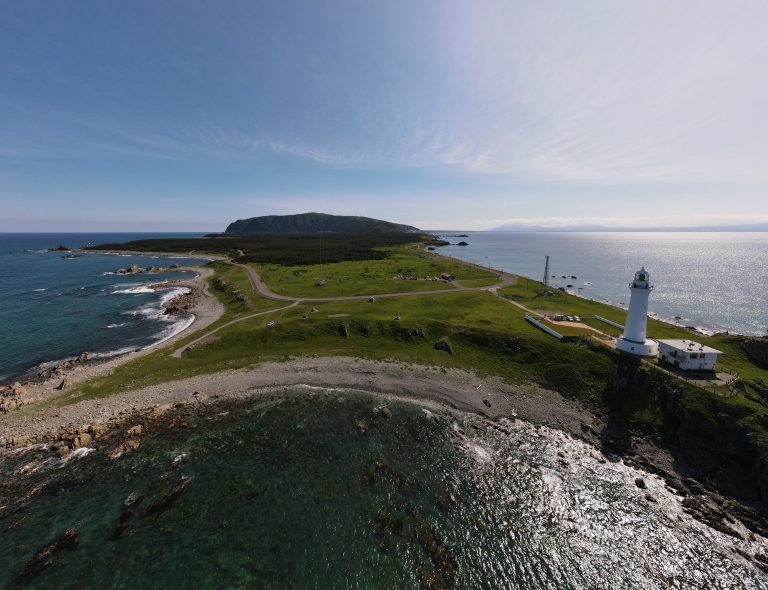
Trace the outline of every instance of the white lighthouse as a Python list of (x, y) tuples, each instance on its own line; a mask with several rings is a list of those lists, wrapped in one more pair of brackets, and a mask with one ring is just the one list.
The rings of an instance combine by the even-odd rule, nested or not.
[(649, 296), (654, 287), (650, 285), (650, 274), (642, 267), (635, 275), (634, 281), (629, 285), (631, 292), (629, 308), (623, 334), (617, 341), (617, 348), (621, 351), (638, 356), (649, 357), (655, 357), (658, 353), (658, 342), (647, 338), (647, 320)]

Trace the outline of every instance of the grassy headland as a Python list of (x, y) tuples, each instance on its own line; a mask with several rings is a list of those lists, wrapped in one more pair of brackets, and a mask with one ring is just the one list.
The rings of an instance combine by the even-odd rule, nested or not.
[[(739, 374), (740, 379), (728, 387), (694, 383), (674, 377), (651, 362), (628, 357), (613, 350), (609, 338), (620, 331), (594, 318), (599, 315), (622, 325), (626, 313), (621, 309), (560, 292), (548, 296), (539, 282), (523, 278), (495, 293), (480, 289), (497, 283), (495, 272), (426, 253), (418, 235), (324, 236), (321, 266), (319, 235), (133, 242), (119, 249), (228, 254), (241, 264), (253, 264), (270, 290), (296, 299), (436, 290), (443, 292), (406, 297), (301, 303), (287, 308), (291, 301), (273, 301), (256, 295), (242, 266), (220, 261), (212, 264), (211, 290), (227, 308), (224, 316), (206, 331), (221, 329), (202, 340), (200, 333), (131, 361), (60, 396), (54, 403), (64, 404), (183, 378), (307, 355), (344, 356), (430, 365), (437, 371), (457, 368), (500, 377), (510, 384), (535, 384), (576, 400), (610, 418), (611, 429), (603, 440), (615, 441), (613, 426), (624, 432), (649, 434), (665, 444), (700, 476), (746, 498), (761, 498), (768, 506), (768, 467), (768, 436), (768, 364), (751, 360), (744, 345), (751, 339), (730, 335), (703, 336), (663, 322), (649, 319), (649, 336), (657, 338), (692, 338), (724, 351), (718, 370)], [(561, 342), (525, 321), (527, 313), (579, 315), (582, 325), (552, 325), (567, 338)], [(446, 272), (456, 277), (456, 284), (475, 291), (455, 289), (446, 282), (423, 280)], [(170, 354), (191, 342), (195, 345), (174, 356)], [(318, 278), (326, 279), (326, 286), (314, 286)], [(255, 312), (276, 311), (254, 317)]]
[[(509, 303), (513, 300), (536, 312), (579, 315), (584, 322), (608, 334), (618, 331), (592, 318), (597, 314), (622, 324), (626, 312), (611, 306), (558, 292), (553, 296), (543, 296), (541, 283), (521, 278), (518, 284), (501, 290), (498, 297), (486, 291), (460, 292), (404, 298), (306, 304), (234, 324), (175, 359), (166, 348), (120, 367), (111, 374), (84, 385), (66, 398), (103, 396), (124, 389), (172, 380), (181, 376), (207, 373), (300, 355), (348, 355), (374, 359), (390, 359), (444, 367), (462, 368), (499, 376), (512, 383), (532, 382), (618, 413), (632, 426), (659, 433), (664, 428), (664, 412), (658, 400), (615, 395), (613, 378), (617, 365), (633, 364), (648, 372), (654, 368), (624, 357), (600, 343), (594, 331), (573, 327), (556, 328), (571, 339), (561, 344), (524, 320), (527, 311)], [(282, 294), (300, 297), (337, 296), (452, 288), (448, 283), (422, 280), (447, 271), (468, 286), (485, 286), (496, 281), (494, 273), (452, 260), (435, 257), (410, 244), (375, 248), (378, 259), (341, 261), (320, 265), (254, 264), (269, 287)], [(749, 361), (738, 336), (695, 337), (724, 351), (721, 368), (742, 374), (741, 393), (721, 388), (707, 391), (659, 373), (658, 378), (672, 383), (695, 406), (704, 407), (703, 399), (713, 398), (722, 406), (739, 406), (738, 413), (759, 416), (767, 415), (761, 395), (748, 383), (768, 381), (768, 372)], [(210, 280), (211, 289), (228, 310), (214, 327), (254, 312), (285, 307), (284, 303), (263, 299), (254, 292), (242, 268), (224, 262), (211, 263), (216, 273)], [(649, 335), (660, 338), (691, 338), (688, 330), (650, 319)], [(303, 244), (296, 236), (290, 239), (300, 253), (317, 238), (311, 235)], [(435, 349), (435, 342), (442, 339), (450, 342), (454, 354)], [(255, 247), (243, 256), (261, 257), (264, 252)], [(755, 430), (764, 431), (761, 420), (750, 420)], [(316, 277), (328, 280), (325, 287), (314, 286)], [(193, 336), (174, 345), (173, 349), (192, 340)], [(147, 249), (161, 246), (153, 241)]]

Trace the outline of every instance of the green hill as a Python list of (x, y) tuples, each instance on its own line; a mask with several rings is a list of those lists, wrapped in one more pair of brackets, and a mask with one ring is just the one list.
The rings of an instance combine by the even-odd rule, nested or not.
[(273, 215), (249, 218), (235, 221), (228, 226), (225, 233), (230, 234), (302, 234), (322, 232), (329, 232), (351, 234), (405, 232), (417, 232), (419, 228), (360, 216), (342, 216), (319, 213), (304, 213), (300, 214), (279, 216)]

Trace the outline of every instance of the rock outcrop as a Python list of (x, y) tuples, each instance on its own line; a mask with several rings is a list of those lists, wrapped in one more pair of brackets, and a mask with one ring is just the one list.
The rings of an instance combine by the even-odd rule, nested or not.
[(66, 360), (53, 366), (43, 369), (37, 373), (37, 377), (45, 380), (65, 376), (67, 372), (79, 366), (86, 365), (91, 362), (90, 354), (87, 352), (82, 352), (78, 357)]
[(764, 369), (768, 370), (768, 337), (762, 338), (750, 338), (746, 339), (742, 342), (742, 346), (746, 352), (750, 360), (756, 365)]
[[(632, 404), (642, 405), (647, 399), (648, 405), (658, 408), (663, 412), (661, 437), (665, 446), (672, 452), (682, 471), (726, 494), (742, 501), (761, 504), (768, 514), (768, 438), (745, 423), (744, 418), (752, 417), (753, 409), (696, 388), (634, 363), (628, 361), (619, 363), (610, 373), (607, 401), (618, 412)], [(624, 428), (629, 440), (624, 444), (617, 444), (620, 451), (630, 449), (632, 433)], [(621, 427), (614, 427), (612, 432), (621, 431)]]
[(151, 266), (144, 268), (139, 267), (139, 266), (135, 264), (130, 267), (116, 270), (114, 274), (125, 274), (129, 275), (134, 274), (154, 274), (173, 271), (180, 268), (178, 264), (173, 264), (167, 267), (161, 267)]
[(189, 313), (196, 303), (197, 299), (197, 292), (191, 291), (188, 293), (181, 294), (175, 297), (165, 305), (164, 314), (169, 315), (181, 315)]
[(8, 413), (24, 405), (24, 397), (26, 394), (26, 390), (25, 385), (19, 382), (17, 382), (5, 387), (0, 387), (0, 413)]

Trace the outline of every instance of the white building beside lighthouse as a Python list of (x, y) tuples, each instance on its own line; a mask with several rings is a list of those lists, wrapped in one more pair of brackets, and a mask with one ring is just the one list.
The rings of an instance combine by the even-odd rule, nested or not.
[(658, 353), (658, 342), (647, 338), (647, 320), (649, 295), (653, 288), (650, 282), (650, 275), (643, 267), (635, 275), (633, 282), (629, 285), (631, 292), (630, 302), (623, 335), (617, 342), (618, 350), (637, 356), (648, 357), (656, 357)]

